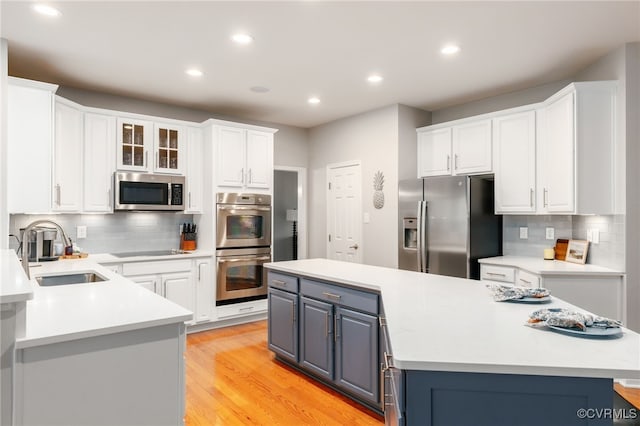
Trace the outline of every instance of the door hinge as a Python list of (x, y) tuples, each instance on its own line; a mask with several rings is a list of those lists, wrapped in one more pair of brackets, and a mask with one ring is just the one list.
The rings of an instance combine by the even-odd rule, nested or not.
[(329, 234), (328, 237), (328, 241), (331, 242), (331, 234)]

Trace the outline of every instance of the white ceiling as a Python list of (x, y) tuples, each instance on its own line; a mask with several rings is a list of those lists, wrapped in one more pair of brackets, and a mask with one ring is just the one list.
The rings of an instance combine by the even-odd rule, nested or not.
[[(333, 1), (263, 2), (164, 1), (158, 2), (50, 1), (63, 14), (53, 20), (32, 12), (32, 1), (1, 1), (1, 36), (9, 41), (9, 75), (205, 110), (215, 114), (304, 127), (310, 127), (371, 109), (397, 103), (432, 110), (567, 78), (613, 49), (632, 41), (640, 41), (640, 1), (500, 2), (351, 2)], [(250, 46), (238, 46), (230, 41), (231, 34), (245, 30), (256, 39)], [(455, 57), (445, 57), (438, 52), (445, 43), (457, 42), (462, 50)], [(197, 66), (206, 74), (197, 80), (184, 74), (185, 68)], [(374, 72), (382, 74), (384, 81), (374, 87), (365, 78)], [(269, 87), (268, 93), (256, 93), (248, 89), (253, 86)], [(322, 103), (313, 106), (306, 103), (311, 95), (318, 96)]]

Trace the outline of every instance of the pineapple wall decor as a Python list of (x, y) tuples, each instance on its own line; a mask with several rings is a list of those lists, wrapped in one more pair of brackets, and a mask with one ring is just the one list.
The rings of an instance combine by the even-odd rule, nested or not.
[(374, 188), (373, 200), (373, 204), (376, 209), (381, 209), (384, 205), (384, 193), (383, 195), (384, 176), (381, 171), (377, 171), (374, 176), (373, 186)]

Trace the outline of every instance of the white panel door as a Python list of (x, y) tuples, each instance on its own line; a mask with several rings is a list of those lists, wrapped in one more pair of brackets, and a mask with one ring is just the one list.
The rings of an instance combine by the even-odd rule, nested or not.
[(89, 212), (112, 212), (113, 193), (112, 189), (113, 175), (115, 171), (115, 138), (116, 122), (115, 117), (101, 114), (86, 113), (84, 131), (84, 185), (83, 210)]
[[(162, 274), (162, 280), (165, 298), (193, 312), (195, 311), (195, 288), (190, 272), (186, 273)], [(193, 323), (193, 319), (192, 321), (188, 321), (188, 323)]]
[(574, 94), (573, 92), (564, 96), (544, 109), (544, 119), (542, 127), (542, 134), (540, 139), (542, 147), (540, 160), (542, 168), (541, 178), (543, 182), (543, 210), (548, 212), (565, 213), (572, 213), (575, 208), (575, 163)]
[(131, 276), (127, 278), (148, 290), (155, 293), (159, 293), (160, 289), (158, 285), (159, 279), (157, 275), (143, 275), (139, 276)]
[(493, 124), (493, 130), (495, 149), (495, 207), (496, 213), (532, 213), (536, 211), (535, 194), (536, 165), (535, 152), (536, 135), (535, 126), (535, 110), (495, 118)]
[(453, 156), (453, 174), (468, 174), (487, 173), (492, 171), (492, 145), (491, 120), (484, 120), (482, 121), (469, 123), (453, 127), (452, 134)]
[(361, 169), (360, 164), (352, 164), (343, 166), (339, 165), (333, 167), (329, 166), (327, 171), (329, 184), (327, 194), (328, 200), (327, 223), (328, 233), (327, 258), (358, 263), (362, 263), (362, 253), (361, 200)]
[(418, 171), (418, 178), (430, 176), (451, 175), (451, 128), (444, 128), (442, 129), (433, 130), (418, 133), (417, 139)]
[(245, 182), (245, 174), (246, 142), (246, 130), (230, 127), (218, 127), (217, 147), (218, 145), (216, 162), (217, 166), (217, 186), (242, 187)]

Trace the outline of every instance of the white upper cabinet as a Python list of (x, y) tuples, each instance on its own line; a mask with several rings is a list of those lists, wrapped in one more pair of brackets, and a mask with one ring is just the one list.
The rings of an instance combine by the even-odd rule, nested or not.
[(149, 152), (153, 149), (153, 123), (149, 121), (129, 118), (117, 118), (117, 169), (142, 172), (146, 172), (151, 170), (150, 163)]
[(418, 133), (417, 137), (418, 169), (418, 177), (438, 176), (451, 174), (451, 128), (443, 128), (441, 129), (424, 131)]
[(266, 189), (271, 188), (273, 176), (273, 136), (272, 134), (251, 130), (247, 130), (246, 164), (247, 169), (246, 184), (247, 188)]
[(185, 169), (186, 160), (185, 149), (185, 131), (182, 126), (172, 125), (157, 122), (154, 126), (154, 137), (155, 157), (153, 171), (161, 173), (183, 174)]
[(113, 211), (113, 190), (112, 185), (115, 168), (115, 142), (116, 120), (114, 116), (92, 113), (85, 113), (84, 120), (84, 187), (83, 210), (87, 212), (99, 212), (108, 213)]
[(615, 190), (614, 185), (616, 169), (615, 164), (615, 124), (616, 82), (583, 82), (571, 84), (547, 100), (539, 111), (538, 136), (538, 186), (541, 190), (538, 195), (538, 213), (577, 214), (612, 214), (615, 210)]
[(217, 145), (216, 156), (216, 184), (223, 191), (227, 188), (233, 188), (237, 190), (258, 190), (258, 192), (266, 192), (271, 191), (273, 175), (273, 132), (222, 126), (216, 126), (214, 133)]
[(217, 186), (223, 186), (239, 188), (243, 187), (245, 180), (246, 146), (246, 130), (233, 127), (223, 127), (221, 126), (217, 128), (217, 153), (216, 157), (217, 171)]
[(536, 116), (535, 109), (522, 112), (498, 117), (493, 119), (493, 139), (495, 151), (495, 213), (534, 213), (536, 209)]
[(10, 160), (7, 164), (7, 208), (9, 213), (50, 213), (52, 190), (51, 172), (53, 137), (54, 105), (53, 94), (57, 89), (56, 85), (9, 77), (7, 99), (7, 156)]
[(56, 96), (55, 105), (55, 128), (53, 166), (53, 197), (52, 210), (58, 212), (80, 212), (82, 208), (83, 178), (83, 114), (81, 106)]
[(491, 120), (481, 120), (454, 126), (452, 130), (453, 160), (453, 175), (468, 174), (488, 173), (492, 171), (492, 143)]
[(460, 124), (448, 126), (439, 125), (435, 128), (424, 128), (418, 129), (418, 144), (417, 148), (418, 162), (418, 177), (490, 173), (492, 169), (492, 147), (491, 120), (470, 121)]
[(204, 175), (203, 170), (204, 162), (203, 139), (203, 133), (202, 128), (188, 127), (186, 131), (187, 135), (187, 154), (186, 187), (185, 213), (203, 213), (203, 189)]

